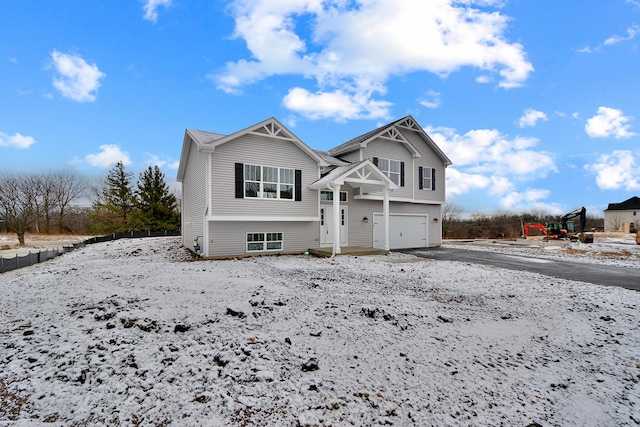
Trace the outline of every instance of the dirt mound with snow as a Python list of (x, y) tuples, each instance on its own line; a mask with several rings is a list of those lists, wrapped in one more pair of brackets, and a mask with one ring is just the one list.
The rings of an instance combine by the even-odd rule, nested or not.
[(300, 256), (280, 256), (221, 261), (193, 261), (175, 238), (148, 238), (96, 244), (42, 264), (0, 275), (0, 399), (0, 420), (22, 425), (45, 422), (67, 425), (113, 424), (117, 425), (234, 426), (453, 425), (526, 425), (536, 422), (544, 426), (631, 425), (640, 424), (640, 293), (623, 289), (609, 288), (488, 267), (417, 259), (404, 255), (323, 259)]

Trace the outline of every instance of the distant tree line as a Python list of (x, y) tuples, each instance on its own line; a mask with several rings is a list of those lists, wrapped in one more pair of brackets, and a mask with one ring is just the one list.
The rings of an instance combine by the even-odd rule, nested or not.
[[(471, 214), (469, 218), (461, 219), (462, 209), (454, 204), (448, 203), (442, 207), (442, 219), (443, 239), (468, 239), (472, 238), (487, 239), (514, 239), (523, 236), (523, 223), (542, 223), (561, 222), (561, 215), (551, 215), (541, 210), (518, 214), (507, 213), (485, 214)], [(603, 226), (604, 218), (587, 214), (586, 226), (587, 230)], [(535, 229), (532, 234), (536, 233), (543, 234)]]
[[(91, 189), (89, 181), (84, 177), (72, 172), (60, 172), (29, 174), (0, 174), (0, 231), (15, 232), (21, 245), (25, 245), (25, 234), (29, 232), (51, 234), (95, 234), (143, 231), (179, 230), (180, 220), (176, 196), (171, 193), (165, 181), (164, 175), (157, 166), (147, 168), (140, 176), (137, 183), (133, 184), (133, 173), (125, 171), (123, 163), (117, 163), (99, 187)], [(92, 197), (93, 201), (91, 207), (82, 207), (77, 203), (83, 198)]]
[(88, 187), (88, 183), (86, 179), (72, 172), (54, 172), (38, 174), (6, 174), (0, 175), (0, 217), (7, 231), (15, 232), (21, 245), (24, 245), (24, 237), (26, 232), (31, 231), (47, 233), (68, 233), (72, 232), (71, 226), (74, 218), (79, 212), (71, 203), (80, 197)]

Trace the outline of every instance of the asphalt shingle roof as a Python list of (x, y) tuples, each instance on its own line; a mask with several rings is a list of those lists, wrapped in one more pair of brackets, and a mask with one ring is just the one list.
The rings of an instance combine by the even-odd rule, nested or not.
[(627, 210), (640, 209), (640, 197), (634, 196), (627, 200), (620, 203), (609, 203), (607, 210)]

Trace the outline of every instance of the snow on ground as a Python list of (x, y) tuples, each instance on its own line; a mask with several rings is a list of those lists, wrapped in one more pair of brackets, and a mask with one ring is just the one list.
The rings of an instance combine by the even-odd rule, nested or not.
[(468, 241), (449, 241), (443, 246), (450, 247), (463, 247), (467, 249), (482, 251), (489, 251), (517, 255), (551, 259), (566, 259), (580, 262), (640, 269), (640, 245), (636, 244), (635, 235), (630, 234), (619, 237), (597, 237), (594, 243), (588, 244), (577, 242), (531, 240), (503, 241), (482, 240)]
[(0, 275), (0, 424), (23, 426), (50, 422), (54, 425), (261, 426), (368, 426), (372, 425), (421, 426), (525, 426), (535, 422), (543, 426), (638, 426), (640, 422), (640, 293), (483, 266), (417, 259), (404, 254), (327, 259), (299, 256), (258, 257), (223, 261), (192, 261), (175, 238), (147, 238), (92, 245), (44, 263)]

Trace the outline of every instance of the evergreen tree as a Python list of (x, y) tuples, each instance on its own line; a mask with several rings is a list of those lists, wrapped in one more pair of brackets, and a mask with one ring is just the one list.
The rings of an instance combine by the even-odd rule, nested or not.
[(93, 205), (94, 213), (91, 217), (93, 224), (92, 228), (94, 232), (101, 233), (113, 233), (124, 232), (132, 230), (131, 221), (130, 216), (136, 205), (136, 199), (134, 194), (132, 181), (133, 173), (126, 171), (122, 162), (118, 162), (109, 172), (104, 183), (99, 191)]
[(164, 175), (158, 166), (153, 167), (149, 166), (140, 176), (137, 183), (136, 196), (136, 210), (132, 217), (132, 223), (135, 229), (141, 231), (155, 231), (166, 230), (173, 231), (179, 229), (180, 221), (180, 217), (177, 211), (177, 203), (175, 195), (171, 194), (168, 185), (166, 184)]

